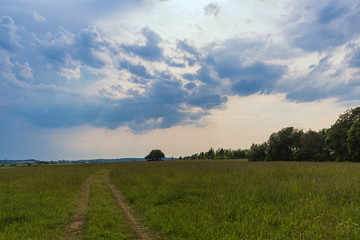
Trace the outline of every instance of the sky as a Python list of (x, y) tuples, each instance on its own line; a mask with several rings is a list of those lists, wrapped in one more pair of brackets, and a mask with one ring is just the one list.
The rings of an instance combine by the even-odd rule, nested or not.
[(289, 125), (305, 131), (329, 128), (346, 109), (360, 105), (360, 0), (346, 0), (339, 1), (321, 0), (220, 0), (216, 1), (168, 0), (77, 0), (1, 0), (0, 8), (0, 159), (34, 159), (44, 160), (143, 157), (153, 149), (161, 149), (167, 157), (179, 157), (214, 148), (244, 149), (267, 140), (270, 134)]

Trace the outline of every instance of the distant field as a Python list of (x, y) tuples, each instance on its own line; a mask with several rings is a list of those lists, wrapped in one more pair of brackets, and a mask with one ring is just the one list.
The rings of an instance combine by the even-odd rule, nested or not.
[(236, 160), (137, 162), (52, 166), (0, 169), (0, 239), (62, 239), (77, 208), (79, 198), (87, 180), (91, 176), (89, 200), (84, 223), (81, 229), (83, 239), (136, 239), (112, 195), (103, 177), (106, 173), (116, 188), (126, 197), (127, 201), (141, 221), (157, 239), (360, 239), (360, 165), (355, 163), (263, 162), (251, 162)]

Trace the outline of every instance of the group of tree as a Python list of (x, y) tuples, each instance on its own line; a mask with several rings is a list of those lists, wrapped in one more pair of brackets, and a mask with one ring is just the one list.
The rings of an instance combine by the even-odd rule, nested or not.
[[(206, 152), (197, 153), (190, 156), (182, 157), (178, 159), (243, 159), (247, 158), (250, 161), (356, 161), (360, 162), (360, 107), (348, 109), (345, 113), (341, 114), (338, 119), (329, 129), (325, 129), (318, 131), (308, 130), (307, 132), (291, 127), (284, 128), (277, 132), (271, 134), (268, 140), (261, 144), (253, 144), (249, 150), (244, 150), (240, 149), (236, 150), (219, 148), (215, 151), (212, 147)], [(153, 150), (145, 158), (151, 161), (158, 161), (166, 156), (159, 150)]]
[(253, 144), (248, 152), (247, 156), (249, 161), (360, 161), (360, 107), (357, 107), (346, 111), (346, 112), (339, 116), (338, 120), (328, 129), (324, 129), (319, 131), (313, 131), (311, 130), (304, 132), (293, 127), (286, 127), (277, 132), (272, 134), (267, 141), (261, 144)]
[(179, 158), (182, 159), (187, 160), (206, 159), (244, 159), (246, 158), (247, 150), (238, 149), (236, 150), (229, 149), (219, 148), (215, 151), (212, 147), (206, 152), (202, 152), (194, 154), (190, 156), (182, 157)]

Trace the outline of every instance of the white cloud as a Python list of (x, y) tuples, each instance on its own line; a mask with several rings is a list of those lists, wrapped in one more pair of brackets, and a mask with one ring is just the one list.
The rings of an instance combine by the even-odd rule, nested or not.
[(15, 22), (11, 17), (7, 16), (1, 16), (0, 19), (0, 49), (2, 48), (3, 49), (12, 52), (14, 52), (22, 48), (22, 45), (18, 42), (20, 42), (20, 37), (18, 34), (18, 28), (15, 23)]
[(64, 77), (68, 80), (79, 79), (81, 76), (80, 65), (74, 65), (73, 68), (61, 68), (58, 73), (59, 75)]
[(35, 11), (33, 13), (33, 17), (36, 22), (42, 22), (46, 21), (46, 18)]
[(33, 79), (33, 76), (32, 71), (30, 67), (28, 62), (26, 62), (26, 63), (22, 65), (18, 63), (16, 64), (21, 68), (20, 73), (20, 75), (25, 78), (28, 79)]

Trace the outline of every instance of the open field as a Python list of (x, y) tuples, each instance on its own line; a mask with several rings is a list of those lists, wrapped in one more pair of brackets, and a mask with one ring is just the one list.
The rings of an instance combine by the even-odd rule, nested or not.
[(143, 226), (158, 239), (360, 239), (360, 165), (356, 163), (263, 162), (252, 162), (231, 160), (194, 161), (135, 162), (52, 166), (0, 169), (0, 239), (62, 239), (67, 231), (77, 210), (80, 198), (87, 180), (91, 178), (84, 219), (81, 226), (79, 238), (88, 239), (136, 239), (136, 235), (120, 207), (107, 181), (107, 173), (112, 185), (124, 195), (134, 214)]

